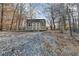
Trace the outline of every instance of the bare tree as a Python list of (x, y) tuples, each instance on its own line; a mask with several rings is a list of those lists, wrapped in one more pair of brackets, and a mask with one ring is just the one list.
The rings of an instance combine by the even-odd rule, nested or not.
[(3, 12), (4, 4), (2, 2), (1, 7), (2, 7), (1, 12), (1, 26), (0, 30), (2, 31), (3, 23)]
[(10, 30), (12, 30), (13, 21), (14, 19), (16, 10), (18, 6), (18, 4), (17, 4), (14, 10), (12, 19), (11, 24)]
[(71, 9), (69, 9), (70, 4), (68, 4), (67, 7), (67, 12), (69, 24), (70, 34), (72, 37), (72, 33), (71, 22)]
[(34, 4), (30, 3), (30, 16), (31, 20), (33, 17), (34, 19), (36, 15), (36, 11), (38, 13), (36, 9), (35, 10), (36, 7), (32, 5)]
[(54, 10), (53, 6), (51, 6), (51, 14), (53, 25), (53, 29), (52, 27), (51, 25), (51, 30), (54, 29), (55, 31), (55, 21)]
[(44, 11), (46, 15), (45, 17), (49, 20), (48, 23), (49, 21), (49, 25), (51, 30), (55, 30), (55, 26), (56, 28), (55, 23), (55, 17), (56, 19), (55, 14), (55, 8), (54, 10), (55, 5), (53, 4), (46, 4), (49, 6), (45, 8)]
[(77, 4), (78, 16), (78, 33), (79, 31), (79, 3)]
[(22, 18), (22, 10), (23, 4), (18, 4), (20, 5), (19, 9), (20, 7), (20, 18), (18, 22), (18, 30), (20, 30), (20, 25)]

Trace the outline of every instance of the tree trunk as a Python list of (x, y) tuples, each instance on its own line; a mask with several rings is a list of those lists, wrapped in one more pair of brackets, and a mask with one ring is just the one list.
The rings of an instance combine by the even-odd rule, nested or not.
[(77, 29), (79, 33), (79, 11), (78, 13), (78, 28)]
[(74, 17), (73, 20), (73, 31), (75, 31), (75, 26)]
[(60, 27), (59, 25), (60, 29), (60, 32), (63, 33), (64, 29), (64, 25), (63, 27), (64, 24), (62, 16), (60, 19)]
[(68, 5), (67, 7), (68, 19), (69, 24), (70, 36), (72, 36), (72, 32), (71, 23), (71, 16), (70, 12), (71, 12), (69, 8), (68, 10)]
[(77, 30), (79, 33), (79, 4), (77, 4), (78, 16), (78, 26)]
[(60, 19), (58, 22), (58, 28), (60, 31)]
[(66, 20), (65, 16), (63, 16), (63, 20), (64, 30), (66, 30)]
[(20, 18), (18, 24), (18, 30), (20, 30), (20, 28), (22, 17), (22, 5), (20, 3)]
[(30, 17), (32, 20), (32, 8), (31, 10), (32, 4), (30, 2)]
[[(70, 18), (68, 19), (69, 20), (70, 35), (72, 36), (71, 21)], [(70, 17), (70, 16), (69, 16)]]
[(68, 18), (69, 24), (70, 34), (72, 37), (72, 33), (71, 22), (70, 14), (68, 12)]
[(52, 16), (53, 24), (53, 28), (55, 31), (56, 26), (55, 28), (55, 21), (53, 20), (55, 20)]
[(18, 4), (17, 4), (13, 13), (13, 16), (11, 24), (10, 30), (12, 30), (12, 27), (15, 14)]
[(2, 31), (3, 25), (3, 3), (0, 5), (2, 6), (1, 15), (1, 26), (0, 30)]

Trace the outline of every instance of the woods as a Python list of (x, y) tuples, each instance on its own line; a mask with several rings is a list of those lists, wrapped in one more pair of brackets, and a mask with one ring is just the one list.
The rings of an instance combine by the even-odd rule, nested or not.
[[(58, 4), (50, 4), (50, 8), (48, 7), (46, 7), (50, 9), (49, 10), (48, 12), (51, 14), (51, 21), (49, 20), (52, 25), (49, 26), (54, 29), (56, 32), (56, 28), (61, 32), (70, 31), (70, 34), (72, 37), (73, 33), (73, 32), (77, 32), (78, 26), (79, 22), (78, 24), (79, 19), (77, 18), (79, 18), (78, 15), (79, 11), (78, 13), (78, 4), (72, 3), (62, 3)], [(51, 28), (51, 30), (52, 30), (52, 29)]]
[[(50, 4), (40, 4), (40, 7), (44, 8), (43, 9), (42, 13), (43, 12), (45, 12), (43, 17), (46, 17), (47, 21), (48, 26), (49, 24), (50, 30), (54, 31), (53, 30), (55, 31), (58, 30), (62, 33), (65, 31), (70, 31), (70, 34), (72, 37), (73, 33), (71, 32), (79, 32), (78, 28), (79, 30), (79, 16), (78, 18), (79, 14), (79, 10), (78, 12), (79, 8), (79, 4), (71, 3), (58, 3), (60, 4), (54, 3), (56, 4), (52, 3)], [(27, 30), (25, 29), (27, 24), (26, 23), (27, 19), (34, 19), (35, 18), (36, 19), (37, 18), (37, 14), (41, 15), (37, 9), (36, 11), (36, 6), (31, 3), (26, 4), (24, 3), (20, 3), (22, 4), (18, 3), (16, 4), (0, 4), (1, 5), (0, 8), (1, 8), (0, 13), (1, 17), (0, 15), (0, 31), (5, 30), (9, 29), (7, 30), (12, 31), (18, 31), (23, 30), (21, 31), (25, 30), (23, 31)], [(7, 21), (8, 24), (6, 24)], [(5, 9), (6, 7), (6, 11)], [(6, 16), (5, 14), (6, 12)], [(10, 14), (12, 15), (9, 15)]]

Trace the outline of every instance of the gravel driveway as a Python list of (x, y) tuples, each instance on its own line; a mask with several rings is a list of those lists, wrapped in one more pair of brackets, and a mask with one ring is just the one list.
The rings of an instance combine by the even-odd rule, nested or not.
[(46, 32), (0, 32), (0, 55), (5, 56), (55, 56), (59, 55), (57, 56), (64, 55), (68, 56), (71, 55), (79, 55), (79, 48), (78, 44), (77, 47), (76, 45), (77, 49), (73, 48), (75, 47), (71, 42), (70, 44), (68, 40), (62, 41), (64, 40), (58, 40), (56, 36), (52, 36), (50, 33)]

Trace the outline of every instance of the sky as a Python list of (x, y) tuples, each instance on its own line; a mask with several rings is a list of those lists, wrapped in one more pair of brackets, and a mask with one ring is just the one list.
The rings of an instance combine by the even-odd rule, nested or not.
[[(32, 8), (35, 9), (35, 12), (36, 12), (34, 19), (36, 18), (36, 19), (45, 19), (46, 20), (46, 25), (48, 25), (47, 22), (48, 19), (46, 18), (46, 13), (45, 13), (46, 8), (49, 6), (46, 3), (31, 3)], [(30, 9), (29, 7), (30, 4), (29, 4), (28, 5), (26, 4), (26, 6), (28, 6), (27, 10)], [(29, 15), (29, 17), (31, 16)], [(29, 12), (29, 11), (28, 11)], [(30, 14), (30, 13), (29, 13)]]
[[(49, 6), (45, 3), (36, 3), (31, 6), (34, 6), (36, 8), (37, 12), (36, 11), (37, 15), (36, 13), (36, 18), (41, 19), (45, 19), (47, 21), (48, 19), (46, 17), (45, 9)], [(48, 25), (46, 21), (46, 23), (47, 27)]]
[(36, 3), (32, 5), (36, 8), (37, 12), (36, 17), (39, 18), (45, 18), (45, 13), (43, 12), (46, 7), (47, 7), (46, 4), (42, 3), (44, 4), (40, 3)]

